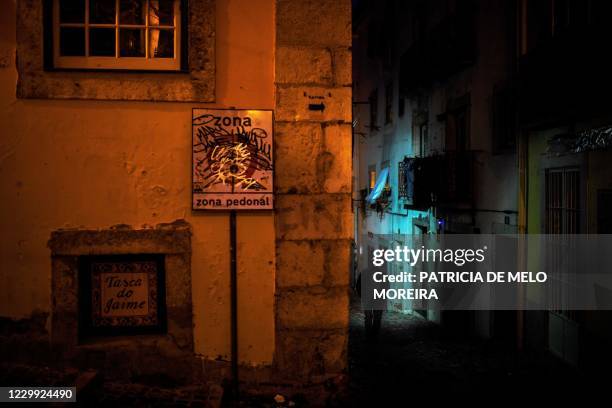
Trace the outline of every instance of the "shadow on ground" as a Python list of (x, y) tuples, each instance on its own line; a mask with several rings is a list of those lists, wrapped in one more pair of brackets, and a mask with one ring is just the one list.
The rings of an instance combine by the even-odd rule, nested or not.
[[(593, 401), (608, 390), (608, 373), (582, 373), (556, 359), (546, 352), (517, 352), (510, 347), (445, 332), (440, 326), (420, 318), (395, 312), (384, 312), (381, 329), (376, 342), (367, 341), (364, 328), (364, 318), (358, 298), (351, 301), (347, 386), (344, 392), (331, 392), (326, 407), (404, 407), (422, 404), (437, 406), (450, 400), (456, 404), (459, 400), (492, 406), (505, 405), (511, 400), (525, 402), (545, 401), (547, 407), (558, 401), (565, 403), (576, 398), (583, 403)], [(80, 406), (125, 407), (212, 407), (207, 387), (203, 384), (185, 387), (159, 386), (115, 383), (108, 379)], [(0, 384), (45, 385), (73, 385), (78, 372), (56, 370), (46, 367), (0, 364)], [(223, 406), (244, 407), (313, 407), (311, 400), (294, 395), (290, 398), (259, 390), (255, 393), (244, 392), (239, 402), (224, 401)]]
[(408, 406), (418, 402), (475, 399), (495, 405), (512, 400), (524, 400), (542, 399), (550, 402), (577, 397), (583, 400), (589, 399), (604, 389), (586, 375), (582, 374), (545, 352), (517, 352), (508, 347), (481, 340), (452, 335), (437, 325), (422, 318), (395, 312), (384, 311), (381, 330), (375, 343), (366, 341), (362, 311), (358, 299), (353, 299), (351, 306), (351, 319), (349, 349), (349, 384), (348, 395), (343, 405), (353, 407)]

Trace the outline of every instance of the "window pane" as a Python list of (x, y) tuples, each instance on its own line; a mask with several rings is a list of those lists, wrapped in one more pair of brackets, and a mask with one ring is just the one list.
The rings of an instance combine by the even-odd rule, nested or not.
[(145, 57), (145, 29), (120, 29), (120, 56), (125, 57)]
[(85, 0), (61, 0), (59, 5), (60, 17), (60, 23), (84, 23), (85, 11)]
[(90, 28), (90, 55), (95, 56), (115, 56), (115, 28)]
[(90, 23), (97, 24), (115, 24), (115, 0), (90, 0)]
[(151, 29), (149, 36), (149, 50), (151, 58), (174, 58), (174, 34), (173, 30), (166, 29), (168, 30)]
[(145, 16), (146, 0), (120, 0), (120, 24), (126, 24), (145, 25)]
[(81, 27), (60, 27), (60, 55), (65, 56), (85, 56), (85, 30)]
[(165, 25), (174, 26), (174, 0), (149, 0), (149, 25)]

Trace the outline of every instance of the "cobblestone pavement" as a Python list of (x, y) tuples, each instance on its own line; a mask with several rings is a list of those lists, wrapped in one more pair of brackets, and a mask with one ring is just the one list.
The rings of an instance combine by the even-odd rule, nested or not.
[(97, 402), (97, 406), (108, 407), (192, 407), (202, 408), (206, 406), (206, 391), (204, 386), (198, 385), (175, 388), (169, 388), (153, 387), (137, 384), (124, 385), (126, 384), (106, 383), (104, 387), (103, 393)]
[(573, 396), (584, 397), (596, 390), (596, 385), (587, 383), (585, 378), (576, 371), (547, 354), (520, 354), (497, 345), (479, 340), (451, 338), (437, 325), (421, 318), (394, 312), (384, 312), (381, 329), (376, 343), (368, 343), (365, 338), (363, 316), (358, 300), (353, 299), (351, 309), (351, 331), (349, 349), (349, 395), (344, 405), (352, 407), (410, 406), (419, 401), (442, 401), (448, 399), (476, 399), (496, 405), (508, 399), (544, 398), (550, 401)]
[[(327, 404), (331, 407), (402, 407), (425, 401), (468, 398), (486, 402), (493, 406), (512, 398), (546, 398), (549, 402), (561, 398), (578, 397), (587, 398), (599, 389), (595, 383), (587, 382), (585, 377), (547, 354), (518, 354), (493, 344), (477, 340), (451, 338), (437, 325), (420, 318), (395, 312), (384, 312), (381, 331), (375, 343), (366, 341), (363, 322), (364, 316), (358, 301), (352, 300), (350, 320), (348, 386), (346, 392), (336, 395)], [(98, 391), (94, 400), (82, 406), (124, 407), (206, 407), (206, 386), (201, 385), (173, 388), (135, 384), (123, 384), (107, 381)], [(75, 373), (58, 371), (48, 368), (0, 364), (0, 382), (4, 384), (53, 385), (73, 385)], [(307, 399), (294, 396), (274, 399), (276, 393), (253, 395), (243, 393), (241, 401), (233, 406), (253, 408), (260, 407), (311, 407)]]

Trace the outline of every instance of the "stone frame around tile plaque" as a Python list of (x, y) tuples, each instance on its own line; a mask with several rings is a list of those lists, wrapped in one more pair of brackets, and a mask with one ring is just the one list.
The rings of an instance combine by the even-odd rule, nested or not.
[[(104, 369), (108, 375), (120, 377), (164, 374), (179, 381), (188, 381), (193, 373), (194, 361), (194, 352), (191, 285), (191, 226), (182, 220), (167, 224), (160, 224), (154, 228), (136, 229), (124, 225), (98, 230), (59, 230), (52, 232), (48, 245), (51, 250), (51, 342), (53, 349), (65, 361), (71, 361), (80, 368)], [(79, 262), (90, 257), (111, 256), (117, 259), (124, 259), (132, 254), (153, 254), (163, 261), (165, 273), (165, 303), (167, 327), (162, 331), (148, 333), (116, 333), (112, 336), (79, 336), (80, 315), (79, 308)], [(153, 358), (157, 364), (146, 363)]]

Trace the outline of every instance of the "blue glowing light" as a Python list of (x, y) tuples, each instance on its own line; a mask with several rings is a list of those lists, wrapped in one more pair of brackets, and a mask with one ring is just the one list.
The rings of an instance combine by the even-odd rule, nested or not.
[(386, 185), (387, 179), (389, 172), (389, 168), (387, 167), (382, 169), (377, 179), (374, 187), (370, 193), (366, 198), (366, 201), (372, 205), (381, 194)]

